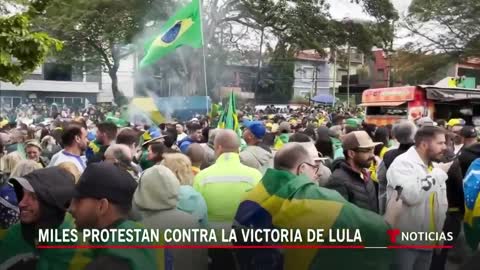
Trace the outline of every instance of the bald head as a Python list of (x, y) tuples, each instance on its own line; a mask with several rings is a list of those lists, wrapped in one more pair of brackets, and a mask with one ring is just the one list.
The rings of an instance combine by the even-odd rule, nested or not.
[(105, 160), (113, 163), (120, 162), (124, 164), (128, 165), (131, 163), (132, 159), (132, 155), (131, 151), (129, 147), (123, 144), (114, 144), (107, 148), (105, 152)]
[(215, 151), (217, 155), (218, 156), (224, 153), (238, 153), (240, 145), (240, 142), (238, 136), (233, 130), (223, 129), (224, 130), (219, 130), (215, 137), (214, 144)]
[(190, 162), (191, 161), (193, 166), (200, 167), (203, 162), (204, 162), (205, 156), (205, 151), (203, 147), (199, 144), (197, 143), (193, 143), (188, 147), (186, 155), (190, 158)]
[(310, 155), (303, 145), (297, 143), (288, 143), (282, 147), (275, 155), (274, 160), (274, 169), (280, 170), (295, 171), (299, 165), (305, 162), (314, 163)]

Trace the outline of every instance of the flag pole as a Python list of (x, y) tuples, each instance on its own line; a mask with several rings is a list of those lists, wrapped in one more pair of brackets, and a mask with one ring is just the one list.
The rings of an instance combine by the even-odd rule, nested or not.
[(209, 101), (208, 91), (207, 72), (205, 49), (206, 44), (205, 43), (204, 35), (203, 22), (203, 17), (202, 0), (198, 0), (199, 6), (200, 21), (201, 27), (202, 48), (203, 62), (204, 77), (205, 91), (206, 99), (207, 97), (206, 104), (206, 108), (207, 116), (209, 113), (209, 104), (208, 99)]

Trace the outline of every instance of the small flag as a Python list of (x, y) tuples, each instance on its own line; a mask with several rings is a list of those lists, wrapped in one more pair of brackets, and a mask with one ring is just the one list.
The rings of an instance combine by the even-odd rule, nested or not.
[(236, 110), (236, 98), (233, 92), (230, 95), (229, 102), (227, 106), (223, 111), (220, 117), (218, 125), (218, 128), (235, 130), (234, 131), (241, 137), (241, 133), (239, 125), (238, 118)]
[(200, 0), (193, 0), (190, 4), (180, 10), (172, 17), (167, 21), (161, 30), (161, 34), (157, 36), (154, 40), (146, 44), (146, 54), (140, 64), (140, 68), (144, 68), (153, 64), (179, 47), (185, 45), (195, 48), (200, 48), (203, 46), (202, 33), (202, 25), (200, 11)]

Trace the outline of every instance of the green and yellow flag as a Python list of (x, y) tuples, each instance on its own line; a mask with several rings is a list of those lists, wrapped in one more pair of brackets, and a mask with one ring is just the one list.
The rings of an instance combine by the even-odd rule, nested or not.
[[(237, 210), (234, 223), (236, 229), (256, 228), (261, 229), (299, 229), (302, 235), (303, 242), (294, 244), (299, 245), (354, 245), (380, 247), (391, 245), (386, 231), (391, 228), (381, 216), (350, 203), (343, 198), (338, 192), (321, 187), (303, 175), (298, 176), (286, 171), (268, 169), (260, 182), (251, 190), (247, 193)], [(250, 254), (246, 253), (243, 260), (249, 261), (258, 259), (270, 265), (284, 264), (280, 269), (291, 270), (337, 269), (374, 270), (389, 270), (391, 260), (390, 251), (386, 249), (305, 249), (287, 249), (280, 252), (274, 252), (268, 255), (257, 249)], [(335, 239), (337, 233), (353, 232), (358, 230), (361, 237), (355, 244), (337, 241)], [(323, 229), (325, 242), (307, 242), (307, 229)], [(333, 233), (333, 240), (329, 237), (330, 229)], [(247, 243), (250, 244), (261, 245), (265, 243)], [(267, 243), (275, 246), (279, 243)]]
[(201, 48), (203, 45), (202, 24), (200, 12), (200, 0), (192, 0), (191, 3), (179, 11), (167, 21), (161, 30), (161, 34), (146, 44), (146, 54), (140, 64), (140, 68), (144, 68), (153, 64), (179, 47), (185, 45), (195, 48)]
[(234, 130), (240, 137), (241, 133), (238, 118), (236, 110), (236, 98), (233, 92), (230, 95), (229, 102), (227, 106), (223, 111), (220, 117), (218, 125), (218, 128), (225, 129), (229, 129)]

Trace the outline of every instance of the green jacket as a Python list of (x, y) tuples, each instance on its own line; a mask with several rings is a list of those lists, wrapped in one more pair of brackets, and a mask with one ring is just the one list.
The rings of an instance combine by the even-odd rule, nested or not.
[[(0, 269), (8, 269), (12, 266), (22, 264), (26, 267), (28, 265), (36, 265), (36, 268), (27, 267), (31, 269), (42, 270), (55, 270), (78, 269), (83, 269), (81, 266), (81, 252), (83, 251), (72, 249), (38, 249), (31, 243), (25, 241), (21, 231), (21, 224), (16, 224), (11, 227), (5, 232), (0, 240)], [(72, 220), (70, 218), (66, 218), (64, 222), (57, 229), (73, 229), (74, 227)], [(47, 243), (50, 245), (58, 245), (58, 243)], [(27, 258), (27, 262), (23, 262), (21, 261)], [(32, 262), (36, 259), (36, 263)]]

